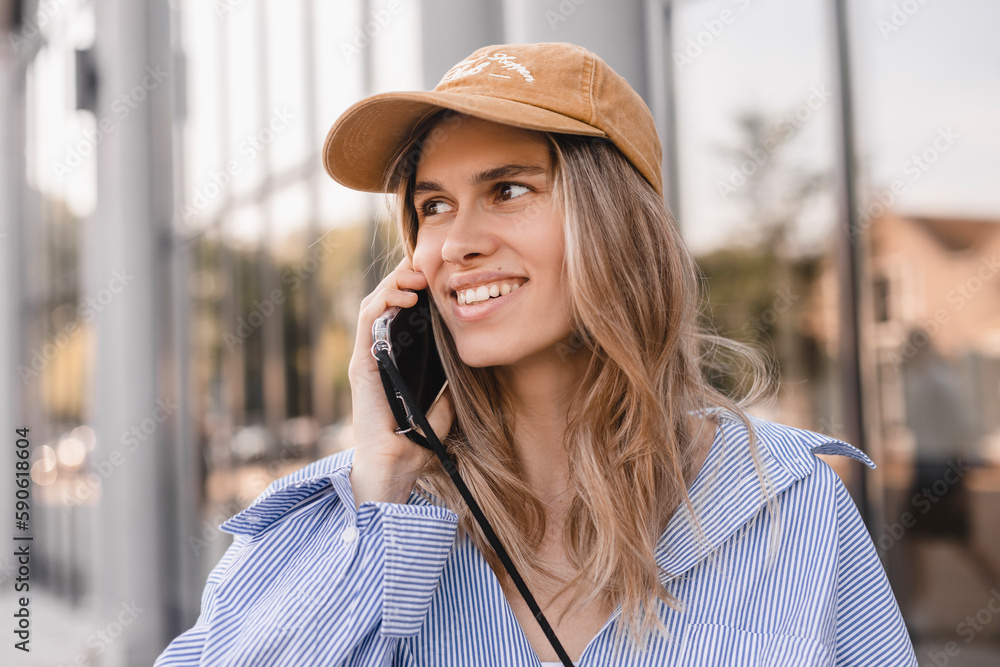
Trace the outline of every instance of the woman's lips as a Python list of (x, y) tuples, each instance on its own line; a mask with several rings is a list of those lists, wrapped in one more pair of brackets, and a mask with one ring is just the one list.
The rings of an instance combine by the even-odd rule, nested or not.
[(490, 298), (484, 301), (470, 305), (459, 305), (456, 297), (453, 293), (450, 297), (453, 313), (458, 321), (475, 321), (487, 318), (519, 297), (528, 285), (528, 281), (506, 295)]

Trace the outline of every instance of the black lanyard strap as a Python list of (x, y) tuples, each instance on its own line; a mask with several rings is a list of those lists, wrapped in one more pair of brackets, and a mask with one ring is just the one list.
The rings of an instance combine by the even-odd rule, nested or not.
[[(383, 386), (392, 411), (399, 427), (397, 433), (406, 435), (411, 441), (435, 453), (457, 489), (527, 605), (564, 666), (575, 667), (516, 568), (508, 553), (460, 475), (456, 464), (431, 428), (390, 356), (389, 349), (375, 344), (371, 350), (377, 361)], [(418, 426), (425, 436), (415, 430)]]

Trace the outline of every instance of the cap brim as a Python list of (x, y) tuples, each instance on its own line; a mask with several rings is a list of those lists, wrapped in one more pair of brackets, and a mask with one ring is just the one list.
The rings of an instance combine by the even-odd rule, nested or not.
[(386, 171), (402, 146), (407, 141), (420, 121), (439, 109), (449, 109), (475, 117), (525, 129), (591, 136), (606, 137), (604, 132), (585, 123), (546, 109), (510, 100), (479, 95), (431, 91), (427, 92), (395, 92), (379, 94), (358, 102), (342, 114), (329, 131), (323, 149), (323, 164), (328, 174), (336, 181), (352, 189), (371, 192), (385, 192)]

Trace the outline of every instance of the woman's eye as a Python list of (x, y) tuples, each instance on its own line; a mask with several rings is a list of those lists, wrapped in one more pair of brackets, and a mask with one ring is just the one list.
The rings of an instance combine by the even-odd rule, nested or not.
[(447, 202), (436, 200), (432, 200), (422, 204), (422, 211), (425, 216), (430, 216), (449, 212), (453, 209)]
[(502, 201), (507, 201), (523, 195), (531, 191), (529, 187), (523, 185), (511, 183), (505, 183), (498, 186), (497, 191), (498, 199)]

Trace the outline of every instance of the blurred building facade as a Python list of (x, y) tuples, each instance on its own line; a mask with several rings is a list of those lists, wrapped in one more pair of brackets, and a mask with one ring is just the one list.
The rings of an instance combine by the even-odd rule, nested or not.
[[(420, 3), (316, 0), (0, 2), (0, 228), (3, 282), (8, 287), (0, 302), (0, 420), (9, 434), (15, 427), (31, 427), (33, 484), (34, 579), (46, 606), (37, 610), (38, 664), (150, 664), (165, 642), (194, 623), (205, 577), (230, 539), (216, 527), (266, 488), (267, 483), (320, 457), (351, 445), (348, 370), (359, 303), (392, 259), (378, 199), (346, 191), (324, 175), (318, 155), (327, 128), (346, 106), (371, 91), (430, 88), (451, 65), (485, 43), (570, 40), (595, 50), (650, 102), (665, 142), (676, 137), (672, 76), (678, 64), (670, 46), (685, 9), (666, 0), (625, 0), (622, 3), (426, 0)], [(904, 588), (913, 575), (933, 581), (918, 595), (902, 597), (909, 620), (924, 637), (948, 637), (963, 613), (975, 613), (991, 569), (998, 566), (1000, 532), (988, 520), (1000, 494), (1000, 282), (991, 268), (1000, 247), (998, 222), (884, 216), (866, 226), (863, 295), (856, 306), (865, 328), (865, 355), (872, 427), (866, 448), (881, 463), (878, 473), (861, 482), (858, 469), (835, 460), (839, 472), (881, 509), (871, 528), (894, 582)], [(779, 401), (760, 410), (783, 422), (842, 436), (836, 220), (827, 208), (828, 238), (803, 250), (784, 231), (809, 215), (803, 208), (775, 206), (782, 194), (761, 195), (747, 210), (760, 233), (756, 245), (741, 240), (699, 257), (710, 285), (716, 323), (722, 331), (766, 346), (785, 380)], [(968, 524), (961, 536), (894, 528), (907, 511), (921, 518), (912, 493), (920, 457), (934, 465), (960, 457), (957, 448), (940, 455), (920, 455), (922, 432), (914, 406), (945, 394), (968, 408), (961, 420), (947, 409), (932, 420), (953, 427), (930, 444), (961, 446), (963, 462), (972, 466), (951, 509)], [(962, 583), (944, 611), (928, 603), (951, 579), (939, 566), (958, 561)], [(112, 626), (126, 604), (142, 610), (108, 642), (94, 635)], [(803, 179), (795, 201), (829, 192), (829, 180)], [(666, 167), (674, 205), (680, 200), (677, 155), (667, 150)], [(0, 507), (8, 507), (14, 486), (8, 473), (0, 480)], [(10, 559), (0, 559), (0, 576), (10, 581)], [(681, 225), (699, 225), (698, 212), (681, 216)]]
[[(880, 529), (875, 529), (900, 603), (918, 636), (948, 636), (958, 631), (965, 645), (972, 610), (1000, 588), (1000, 527), (995, 519), (1000, 509), (1000, 267), (1000, 221), (890, 215), (877, 218), (871, 223), (870, 260), (873, 354), (880, 417), (879, 421), (886, 514)], [(971, 637), (981, 645), (1000, 636), (1000, 629), (972, 620), (980, 629)]]

